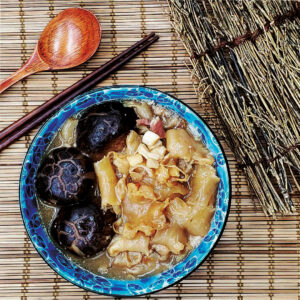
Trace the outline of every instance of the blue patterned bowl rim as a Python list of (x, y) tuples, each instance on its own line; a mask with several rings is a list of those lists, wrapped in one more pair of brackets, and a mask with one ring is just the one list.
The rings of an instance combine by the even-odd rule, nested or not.
[[(19, 196), (21, 213), (26, 230), (35, 248), (48, 265), (61, 276), (77, 286), (96, 293), (114, 296), (136, 296), (155, 292), (168, 287), (178, 282), (187, 276), (200, 265), (201, 265), (214, 248), (221, 236), (228, 218), (231, 199), (231, 184), (229, 167), (222, 147), (208, 125), (194, 110), (184, 103), (172, 96), (155, 89), (132, 85), (116, 86), (99, 88), (80, 95), (67, 104), (54, 114), (40, 129), (31, 143), (24, 160), (20, 178)], [(199, 136), (214, 156), (216, 161), (216, 167), (220, 182), (217, 194), (216, 209), (210, 230), (197, 247), (181, 261), (171, 268), (161, 273), (148, 277), (132, 280), (125, 280), (109, 278), (104, 276), (96, 275), (84, 269), (68, 258), (53, 244), (41, 222), (35, 197), (34, 184), (37, 168), (43, 153), (55, 133), (69, 117), (83, 109), (103, 101), (120, 100), (152, 101), (178, 113), (182, 117), (186, 119), (194, 133)]]

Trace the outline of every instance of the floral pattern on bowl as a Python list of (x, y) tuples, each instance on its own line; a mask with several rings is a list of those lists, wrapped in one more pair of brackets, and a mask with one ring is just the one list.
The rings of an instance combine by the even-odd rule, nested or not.
[[(211, 252), (219, 239), (225, 226), (230, 207), (231, 187), (229, 169), (224, 153), (218, 141), (206, 123), (194, 111), (181, 101), (163, 92), (145, 87), (135, 86), (118, 86), (114, 87), (107, 87), (90, 91), (77, 97), (62, 108), (44, 124), (35, 137), (25, 157), (20, 179), (20, 207), (25, 227), (34, 246), (43, 259), (60, 275), (72, 283), (78, 286), (96, 293), (117, 296), (129, 296), (142, 295), (160, 290), (169, 286), (184, 278), (199, 266)], [(192, 132), (199, 136), (214, 156), (216, 169), (220, 180), (217, 196), (216, 209), (209, 232), (203, 239), (198, 247), (191, 251), (189, 255), (170, 269), (159, 274), (134, 280), (120, 280), (94, 274), (77, 265), (65, 256), (52, 242), (42, 224), (37, 207), (34, 184), (37, 169), (44, 152), (52, 138), (57, 131), (69, 117), (90, 106), (102, 101), (122, 100), (152, 101), (178, 113), (182, 117), (186, 119)]]

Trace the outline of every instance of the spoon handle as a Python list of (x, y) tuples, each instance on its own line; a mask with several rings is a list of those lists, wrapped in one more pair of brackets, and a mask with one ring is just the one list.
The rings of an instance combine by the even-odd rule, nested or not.
[(12, 85), (24, 78), (32, 74), (41, 71), (50, 69), (49, 68), (49, 66), (43, 61), (40, 58), (37, 51), (37, 47), (36, 47), (32, 55), (22, 67), (14, 73), (12, 74), (6, 79), (1, 82), (0, 83), (0, 94)]

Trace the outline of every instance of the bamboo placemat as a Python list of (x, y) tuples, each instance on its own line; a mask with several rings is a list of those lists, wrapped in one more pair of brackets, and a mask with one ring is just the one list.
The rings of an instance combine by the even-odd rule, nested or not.
[[(100, 86), (116, 84), (139, 84), (157, 88), (175, 95), (196, 109), (217, 133), (216, 117), (208, 104), (199, 106), (185, 62), (187, 59), (185, 51), (172, 29), (167, 16), (162, 13), (166, 3), (149, 0), (69, 1), (6, 0), (1, 2), (0, 78), (5, 78), (22, 64), (31, 53), (40, 34), (44, 27), (55, 14), (68, 7), (82, 6), (94, 12), (101, 21), (103, 36), (100, 48), (92, 59), (84, 65), (71, 70), (55, 72), (45, 72), (35, 75), (15, 85), (0, 96), (0, 130), (53, 95), (67, 87), (151, 31), (157, 32), (162, 38), (146, 52), (135, 59), (120, 71), (100, 84)], [(144, 297), (148, 299), (238, 299), (300, 299), (300, 244), (300, 194), (295, 193), (294, 197), (297, 213), (293, 216), (283, 217), (273, 220), (265, 217), (251, 194), (242, 171), (238, 169), (232, 154), (221, 138), (231, 169), (233, 194), (230, 216), (223, 236), (213, 253), (201, 267), (181, 283), (155, 294)], [(25, 153), (37, 130), (34, 130), (0, 154), (0, 299), (101, 299), (110, 298), (91, 293), (74, 286), (54, 273), (43, 261), (32, 246), (25, 232), (19, 210), (18, 196), (19, 176)]]

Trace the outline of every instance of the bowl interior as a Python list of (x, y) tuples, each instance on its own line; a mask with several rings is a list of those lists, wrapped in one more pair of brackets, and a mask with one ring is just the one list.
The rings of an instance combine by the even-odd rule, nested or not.
[[(61, 109), (42, 126), (33, 141), (27, 153), (24, 161), (20, 179), (20, 207), (25, 227), (34, 246), (45, 261), (60, 275), (74, 284), (96, 293), (123, 296), (131, 296), (149, 293), (168, 287), (186, 276), (202, 263), (215, 246), (223, 231), (229, 211), (231, 189), (228, 165), (221, 146), (207, 124), (193, 111), (183, 103), (169, 95), (153, 89), (137, 86), (120, 86), (116, 87), (108, 87), (90, 91), (76, 98)], [(170, 269), (159, 274), (135, 280), (118, 280), (94, 274), (80, 267), (69, 259), (53, 244), (41, 222), (36, 201), (34, 183), (37, 169), (43, 153), (54, 135), (57, 131), (69, 117), (90, 106), (104, 101), (121, 100), (152, 101), (178, 113), (181, 117), (185, 118), (194, 134), (199, 136), (215, 158), (217, 172), (220, 179), (216, 203), (216, 211), (213, 218), (211, 228), (198, 247), (191, 251), (189, 255)]]

